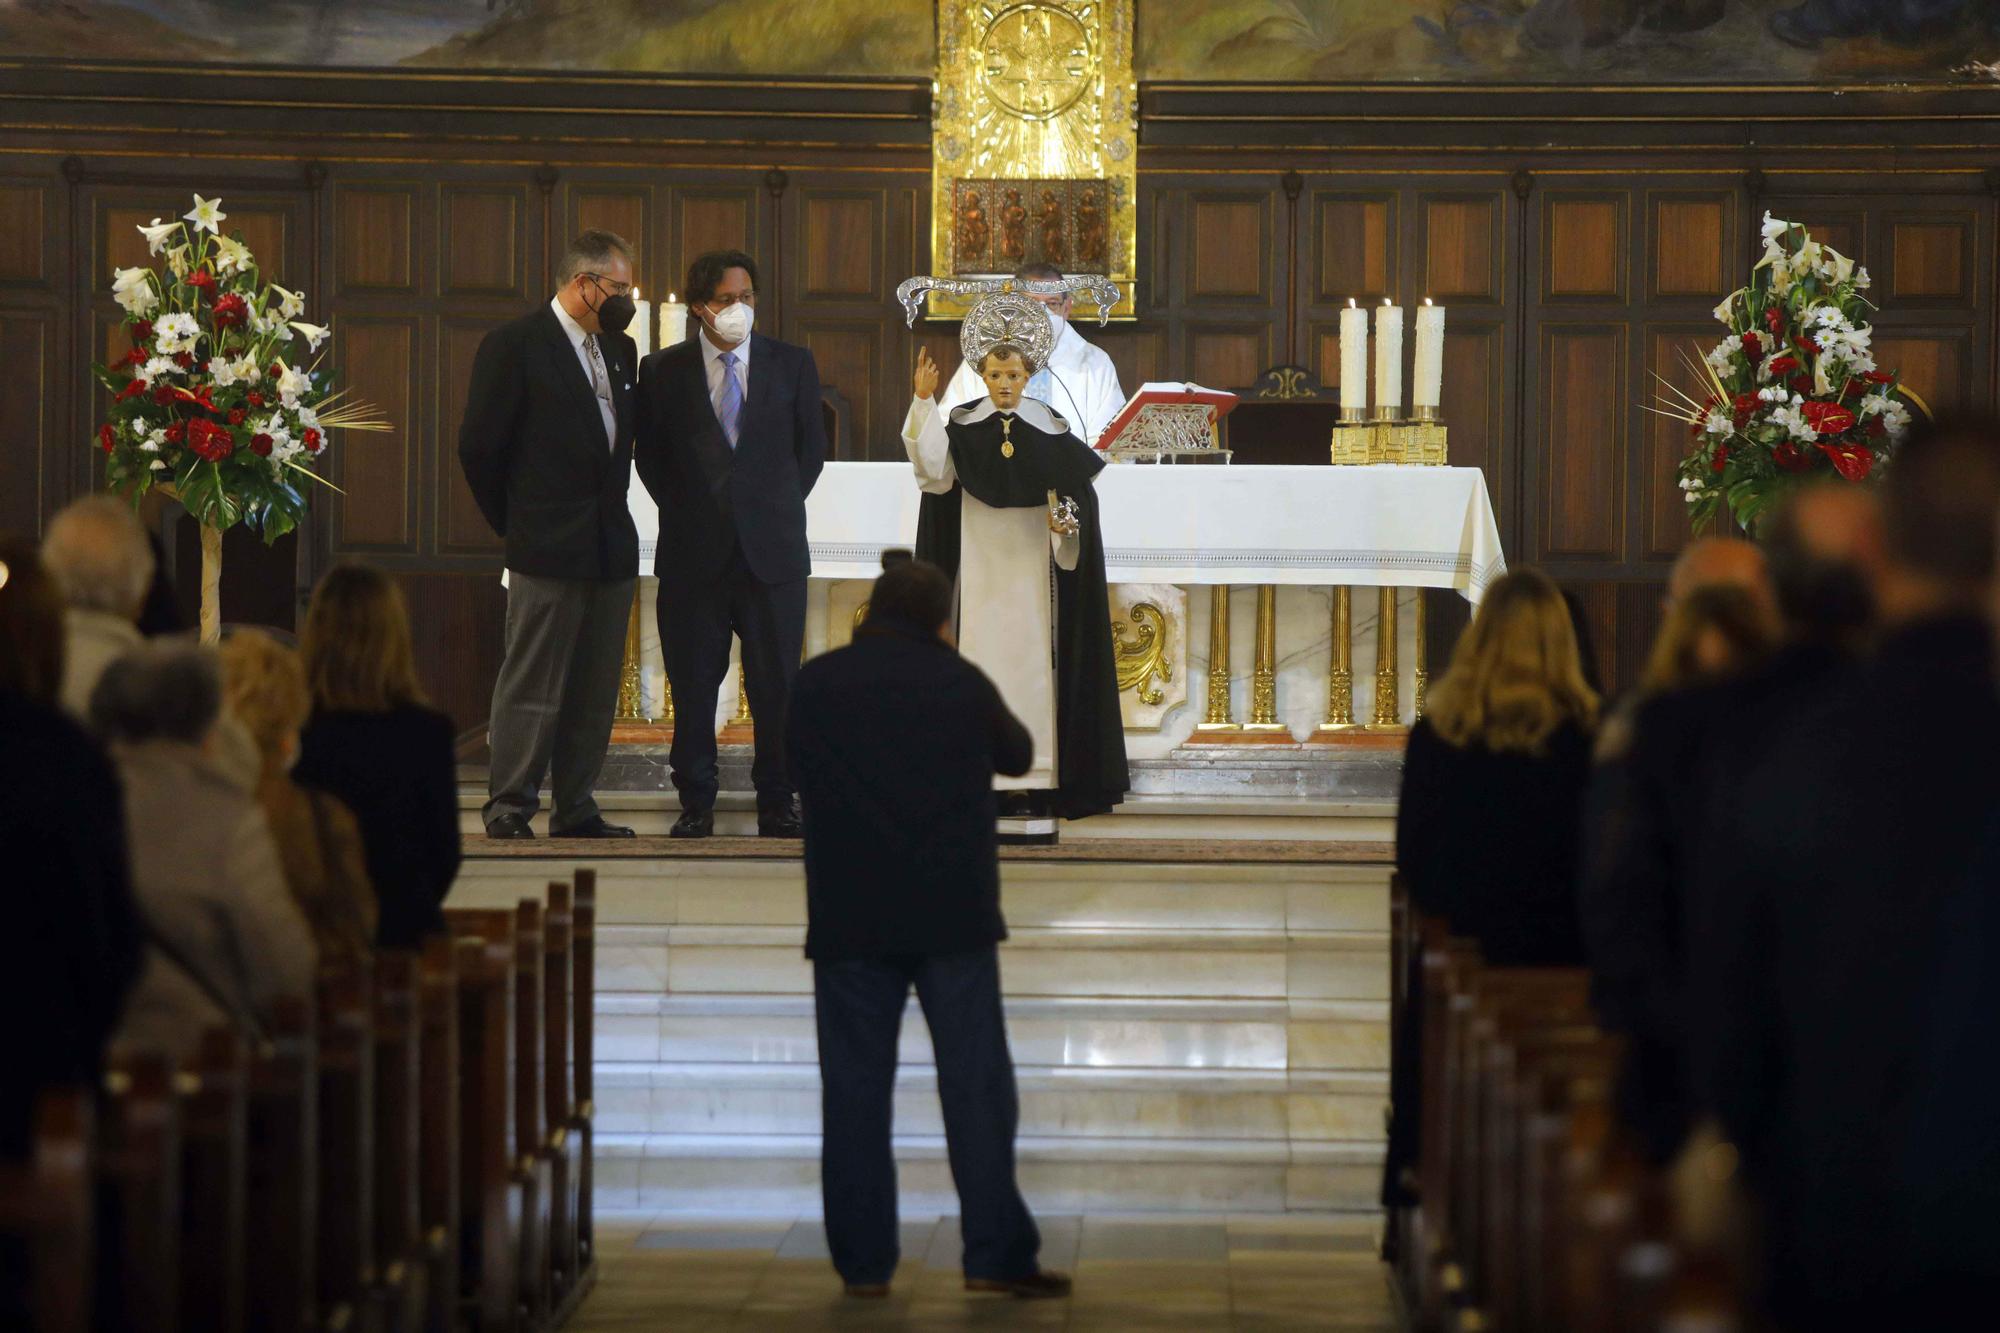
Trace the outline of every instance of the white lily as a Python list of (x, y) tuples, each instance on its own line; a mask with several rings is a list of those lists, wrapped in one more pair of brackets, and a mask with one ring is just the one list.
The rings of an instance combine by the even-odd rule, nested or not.
[(1836, 285), (1848, 281), (1856, 268), (1853, 260), (1837, 251), (1828, 248), (1823, 251), (1826, 263), (1826, 276)]
[(180, 222), (164, 223), (156, 216), (150, 225), (140, 225), (136, 227), (146, 239), (151, 254), (157, 255), (162, 252), (167, 238), (180, 229)]
[(218, 274), (227, 275), (248, 270), (254, 261), (252, 253), (247, 246), (231, 238), (217, 234), (215, 243), (217, 252), (216, 267)]
[(230, 364), (231, 375), (239, 382), (255, 385), (261, 382), (263, 375), (262, 368), (255, 359), (249, 356), (242, 356)]
[(279, 297), (277, 314), (283, 319), (290, 320), (303, 312), (305, 302), (301, 294), (284, 288), (276, 284), (271, 284), (269, 289)]
[(153, 285), (151, 269), (136, 267), (115, 270), (112, 296), (130, 314), (144, 316), (158, 305), (158, 295)]
[(227, 214), (221, 211), (221, 199), (207, 200), (197, 193), (193, 196), (195, 203), (194, 208), (182, 216), (191, 223), (196, 231), (205, 231), (219, 236), (219, 223), (227, 218)]
[(286, 364), (282, 360), (277, 363), (280, 373), (277, 382), (277, 388), (283, 405), (288, 409), (296, 408), (302, 395), (310, 391), (311, 383), (309, 376), (303, 372)]
[(1766, 210), (1763, 216), (1761, 227), (1761, 237), (1767, 245), (1779, 242), (1793, 226), (1791, 222), (1774, 218), (1770, 211)]
[(179, 246), (169, 251), (167, 256), (168, 266), (177, 279), (184, 279), (189, 271), (189, 246)]
[(329, 335), (330, 330), (326, 327), (295, 320), (289, 324), (292, 330), (304, 336), (308, 340), (310, 352), (317, 352), (321, 344)]

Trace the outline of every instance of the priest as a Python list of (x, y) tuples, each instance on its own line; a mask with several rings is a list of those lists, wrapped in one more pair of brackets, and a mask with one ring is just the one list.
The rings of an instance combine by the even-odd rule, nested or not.
[(1129, 788), (1099, 515), (1092, 483), (1104, 460), (1077, 438), (1067, 419), (1025, 391), (1055, 342), (1055, 330), (1038, 305), (1017, 292), (985, 299), (965, 321), (960, 348), (986, 388), (982, 400), (943, 413), (934, 399), (940, 372), (927, 351), (920, 351), (903, 438), (923, 493), (916, 552), (954, 577), (958, 591), (957, 628), (960, 651), (989, 676), (1034, 738), (1034, 762), (1025, 776), (997, 778), (1003, 816), (1076, 819), (1110, 810)]
[[(1062, 415), (1082, 442), (1097, 448), (1100, 435), (1126, 402), (1115, 367), (1107, 353), (1083, 338), (1069, 319), (1073, 298), (1070, 292), (1028, 292), (1046, 308), (1056, 337), (1046, 364), (1035, 371), (1028, 384), (1027, 397), (1044, 402)], [(940, 402), (944, 412), (983, 400), (988, 394), (980, 373), (969, 361), (961, 361)], [(1018, 281), (1043, 283), (1064, 281), (1064, 274), (1052, 264), (1039, 262), (1024, 265), (1014, 273)]]

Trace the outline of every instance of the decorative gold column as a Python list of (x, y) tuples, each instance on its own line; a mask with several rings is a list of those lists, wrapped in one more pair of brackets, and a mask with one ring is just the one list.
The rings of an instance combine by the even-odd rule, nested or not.
[(1245, 731), (1274, 733), (1287, 730), (1277, 718), (1275, 693), (1277, 664), (1275, 599), (1277, 591), (1275, 585), (1259, 585), (1257, 595), (1256, 622), (1256, 641), (1253, 674), (1252, 716)]
[(754, 740), (754, 726), (748, 700), (744, 669), (739, 659), (737, 671), (738, 701), (734, 715), (725, 723), (718, 735), (718, 744), (750, 746)]
[(1219, 584), (1211, 587), (1210, 630), (1205, 716), (1196, 728), (1197, 734), (1226, 735), (1240, 733), (1242, 729), (1233, 719), (1231, 700), (1230, 639), (1230, 587)]
[(1413, 722), (1424, 716), (1428, 678), (1427, 661), (1427, 634), (1425, 596), (1424, 590), (1420, 588), (1416, 590), (1413, 694)]
[(1382, 587), (1378, 593), (1378, 616), (1376, 650), (1375, 695), (1371, 730), (1396, 730), (1401, 728), (1398, 652), (1399, 625), (1396, 587)]
[(1352, 679), (1351, 589), (1345, 585), (1333, 588), (1331, 623), (1331, 645), (1327, 703), (1325, 717), (1317, 730), (1322, 733), (1344, 732), (1354, 728)]
[(641, 610), (637, 590), (629, 612), (618, 698), (617, 720), (624, 722), (648, 722), (653, 720), (644, 713), (641, 661)]
[(747, 679), (744, 665), (739, 661), (737, 674), (739, 698), (735, 714), (731, 720), (730, 725), (752, 726), (753, 720), (747, 694)]

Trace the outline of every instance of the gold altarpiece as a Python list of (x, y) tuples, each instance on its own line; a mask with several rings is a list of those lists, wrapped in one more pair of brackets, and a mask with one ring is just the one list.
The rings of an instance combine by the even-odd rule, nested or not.
[[(933, 103), (932, 273), (957, 277), (1000, 276), (1030, 262), (1047, 261), (1065, 272), (1103, 272), (1120, 285), (1113, 317), (1131, 318), (1136, 267), (1136, 86), (1132, 66), (1133, 0), (938, 0), (938, 60)], [(927, 311), (934, 318), (962, 318), (974, 298), (933, 291)]]

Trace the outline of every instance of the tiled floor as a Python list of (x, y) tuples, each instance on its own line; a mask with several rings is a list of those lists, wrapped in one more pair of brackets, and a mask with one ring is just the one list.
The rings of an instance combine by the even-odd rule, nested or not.
[(1027, 1329), (1114, 1333), (1130, 1330), (1330, 1329), (1348, 1333), (1394, 1333), (1399, 1327), (1385, 1269), (1375, 1258), (1376, 1224), (1370, 1219), (1334, 1215), (1244, 1216), (1075, 1216), (1041, 1218), (1044, 1265), (1074, 1274), (1076, 1291), (1067, 1301), (1034, 1302), (965, 1294), (960, 1281), (957, 1218), (905, 1220), (901, 1268), (888, 1301), (848, 1301), (827, 1260), (824, 1233), (818, 1219), (599, 1215), (599, 1283), (569, 1327), (576, 1333), (616, 1330)]

